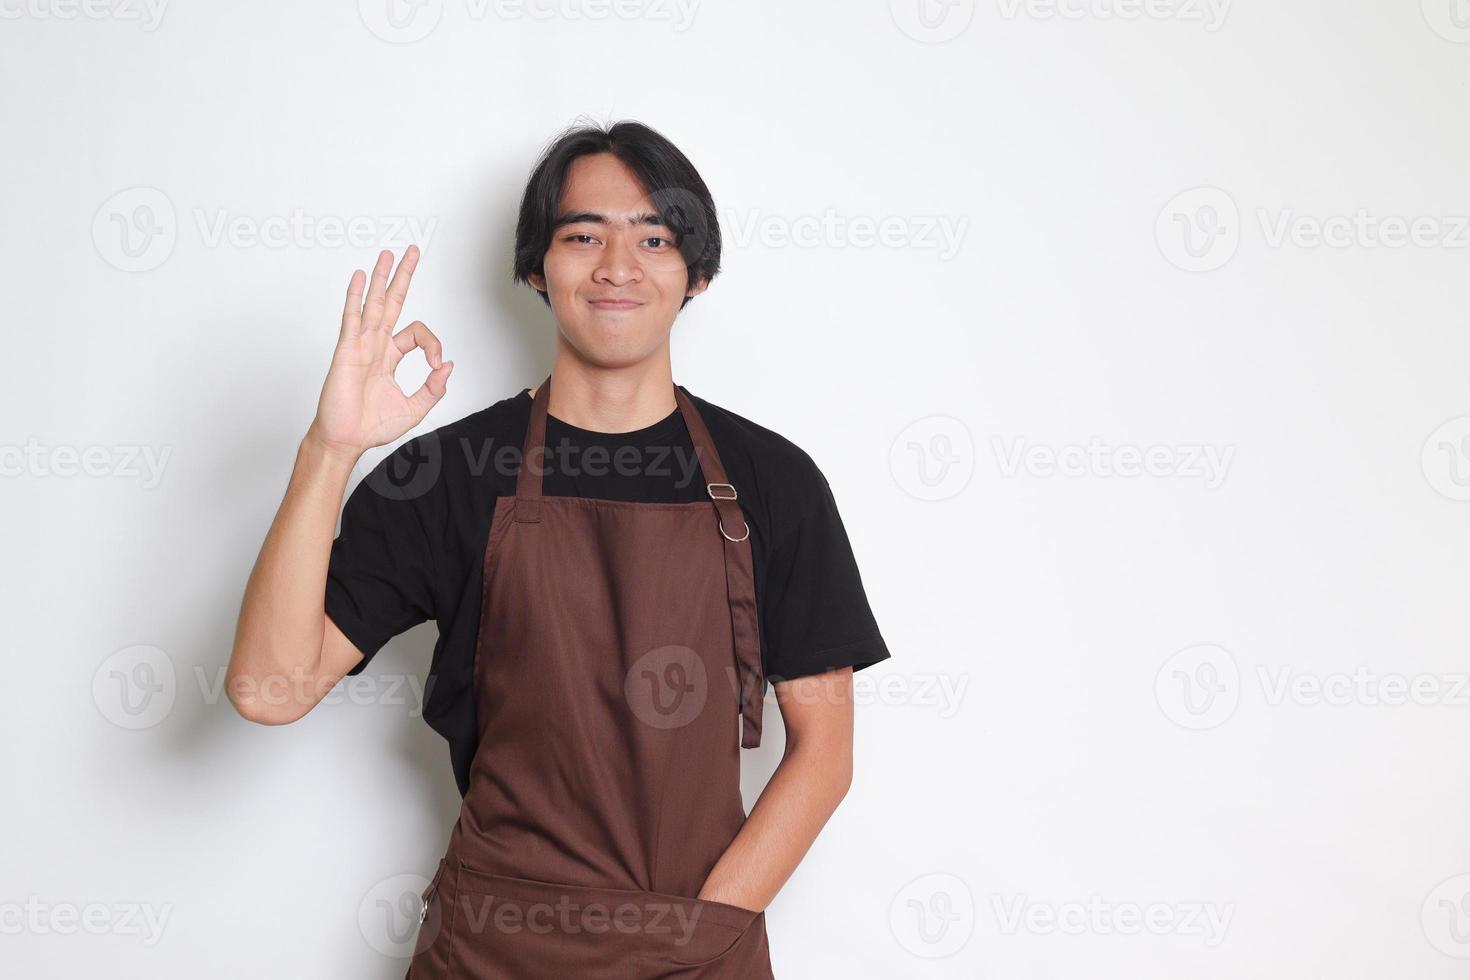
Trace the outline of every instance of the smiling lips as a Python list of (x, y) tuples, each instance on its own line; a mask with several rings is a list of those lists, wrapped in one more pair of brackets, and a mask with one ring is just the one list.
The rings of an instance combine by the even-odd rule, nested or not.
[(599, 309), (608, 310), (625, 310), (634, 308), (642, 304), (638, 302), (626, 299), (604, 299), (591, 301), (593, 306)]

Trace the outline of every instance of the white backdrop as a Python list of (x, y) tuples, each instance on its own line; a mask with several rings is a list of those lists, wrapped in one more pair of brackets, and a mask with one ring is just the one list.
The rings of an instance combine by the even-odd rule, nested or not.
[[(405, 318), (424, 318), (457, 364), (448, 394), (419, 431), (462, 417), (544, 376), (554, 329), (538, 299), (508, 282), (514, 206), (538, 149), (577, 116), (642, 119), (676, 140), (702, 171), (722, 208), (726, 270), (676, 325), (675, 377), (695, 392), (789, 436), (830, 478), (893, 660), (863, 673), (853, 790), (767, 916), (781, 978), (1444, 978), (1464, 976), (1470, 954), (1467, 591), (1470, 586), (1470, 429), (1466, 97), (1470, 92), (1470, 9), (1464, 1), (870, 0), (860, 4), (646, 0), (341, 0), (332, 3), (0, 0), (7, 379), (0, 447), (5, 518), (0, 973), (18, 977), (401, 978), (411, 929), (400, 904), (439, 857), (458, 804), (443, 743), (418, 717), (434, 624), (408, 632), (298, 724), (272, 729), (244, 723), (219, 693), (241, 592), (319, 395), (349, 272), (414, 239), (425, 249)], [(782, 751), (778, 714), (768, 740), (745, 760), (751, 802)], [(426, 373), (417, 354), (399, 374), (409, 388)]]

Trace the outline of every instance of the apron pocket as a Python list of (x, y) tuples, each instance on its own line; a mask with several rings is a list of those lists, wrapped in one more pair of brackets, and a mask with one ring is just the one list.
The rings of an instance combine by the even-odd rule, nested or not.
[(741, 942), (762, 914), (727, 904), (634, 889), (618, 889), (554, 883), (483, 872), (461, 865), (458, 874), (454, 932), (451, 945), (452, 975), (458, 980), (483, 980), (545, 976), (577, 977), (581, 980), (621, 980), (642, 974), (647, 967), (692, 967), (715, 963)]
[(646, 892), (641, 893), (672, 909), (676, 928), (668, 933), (649, 936), (648, 962), (662, 967), (673, 966), (687, 967), (709, 965), (724, 960), (751, 930), (760, 913), (719, 902)]

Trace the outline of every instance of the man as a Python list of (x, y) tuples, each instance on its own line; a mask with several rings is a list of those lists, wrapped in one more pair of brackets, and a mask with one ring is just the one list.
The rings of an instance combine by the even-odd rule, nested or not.
[[(370, 278), (353, 273), (334, 359), (283, 502), (247, 585), (227, 681), (237, 711), (260, 724), (283, 724), (302, 716), (344, 675), (358, 673), (391, 636), (432, 617), (439, 627), (424, 718), (446, 737), (463, 802), (447, 851), (422, 897), (424, 921), (409, 975), (418, 978), (770, 977), (764, 911), (847, 791), (852, 772), (852, 673), (890, 656), (874, 621), (829, 485), (811, 458), (787, 439), (692, 394), (672, 380), (669, 337), (678, 312), (719, 272), (720, 238), (712, 197), (696, 169), (670, 141), (636, 122), (568, 130), (547, 149), (530, 177), (517, 222), (514, 277), (539, 291), (559, 330), (551, 374), (540, 384), (403, 444), (353, 490), (334, 541), (334, 520), (352, 467), (366, 449), (391, 442), (419, 423), (442, 396), (453, 365), (422, 321), (393, 334), (419, 254), (410, 246), (394, 272), (391, 252), (381, 253)], [(739, 748), (759, 744), (766, 682), (772, 681), (787, 736), (783, 759), (747, 818), (739, 793)], [(433, 372), (411, 397), (397, 388), (392, 371), (413, 348), (423, 349)]]

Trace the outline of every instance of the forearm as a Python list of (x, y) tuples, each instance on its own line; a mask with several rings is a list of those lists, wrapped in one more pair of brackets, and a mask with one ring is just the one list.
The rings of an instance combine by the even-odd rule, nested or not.
[(851, 781), (851, 744), (849, 740), (809, 738), (788, 745), (785, 755), (733, 841), (711, 871), (698, 897), (762, 911), (783, 887), (845, 795)]
[(341, 451), (328, 449), (310, 432), (300, 443), (288, 487), (247, 582), (226, 677), (226, 692), (242, 715), (270, 725), (291, 721), (308, 711), (323, 693), (312, 690), (320, 659), (325, 621), (323, 605), (327, 567), (339, 509), (355, 460)]

